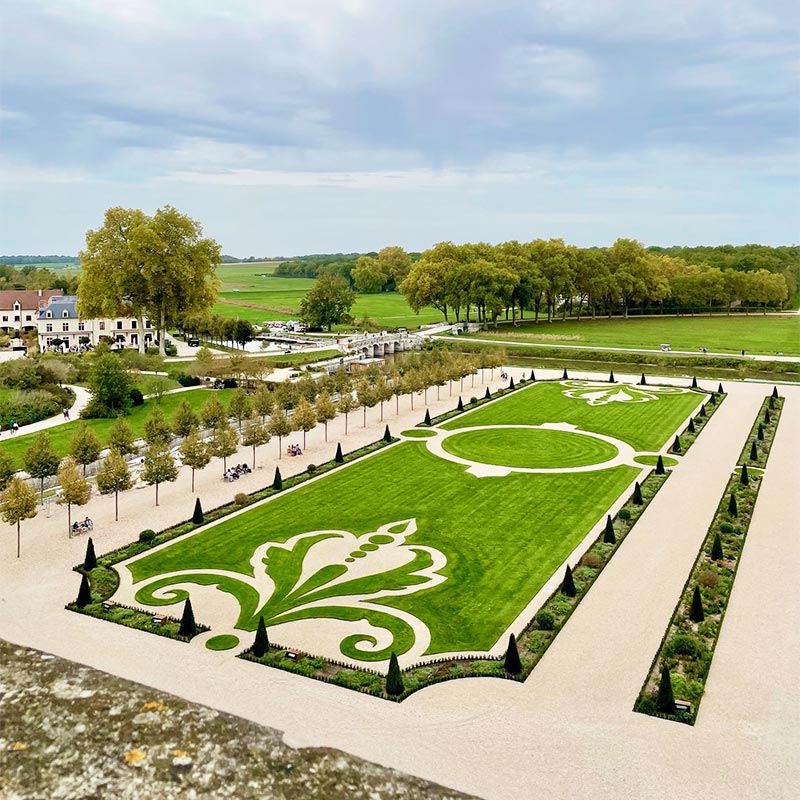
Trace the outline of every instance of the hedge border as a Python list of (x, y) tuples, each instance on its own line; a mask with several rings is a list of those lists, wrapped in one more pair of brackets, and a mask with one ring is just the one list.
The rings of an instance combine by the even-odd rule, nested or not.
[[(688, 623), (692, 631), (688, 611), (694, 586), (698, 586), (697, 579), (701, 570), (711, 563), (710, 550), (721, 524), (728, 521), (727, 506), (729, 495), (740, 482), (740, 472), (734, 471), (726, 486), (719, 504), (686, 581), (681, 590), (678, 600), (633, 707), (634, 712), (691, 725), (695, 724), (697, 718), (730, 598), (744, 550), (752, 516), (746, 518), (740, 535), (741, 543), (733, 568), (727, 567), (730, 574), (730, 583), (719, 601), (720, 608), (718, 624), (708, 647), (708, 666), (701, 680), (702, 690), (690, 712), (679, 711), (672, 714), (652, 709), (660, 680), (661, 670), (665, 663), (665, 651), (672, 636), (683, 630), (682, 623)], [(765, 432), (765, 443), (768, 435), (770, 447), (766, 449), (765, 466), (776, 433), (785, 399), (780, 397), (774, 401), (773, 421)], [(752, 512), (755, 508), (763, 479), (763, 474), (752, 474), (750, 478), (750, 486), (754, 485), (752, 497)], [(752, 431), (763, 417), (763, 410), (772, 404), (770, 398), (766, 398), (762, 405)], [(740, 457), (737, 467), (745, 461)], [(749, 449), (746, 445), (742, 455)]]

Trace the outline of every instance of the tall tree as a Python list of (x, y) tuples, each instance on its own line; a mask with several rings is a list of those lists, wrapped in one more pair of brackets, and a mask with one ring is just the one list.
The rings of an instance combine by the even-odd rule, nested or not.
[(208, 464), (212, 456), (211, 451), (206, 442), (202, 439), (197, 431), (192, 431), (186, 437), (181, 444), (180, 449), (181, 458), (184, 465), (189, 466), (192, 471), (192, 476), (191, 491), (194, 492), (195, 480), (195, 471), (198, 469), (204, 469)]
[(148, 448), (144, 458), (144, 467), (141, 478), (149, 485), (155, 485), (155, 505), (158, 506), (159, 485), (164, 482), (174, 482), (178, 475), (178, 469), (171, 454), (163, 444), (156, 444)]
[(216, 395), (212, 395), (205, 402), (200, 411), (200, 417), (203, 424), (206, 428), (216, 428), (222, 421), (227, 419), (227, 412), (223, 404)]
[(131, 428), (124, 418), (120, 417), (116, 419), (109, 432), (108, 441), (109, 448), (116, 450), (122, 455), (132, 455), (138, 453), (138, 448), (134, 445), (135, 438)]
[(94, 432), (84, 421), (78, 427), (70, 440), (69, 451), (76, 463), (82, 465), (83, 469), (83, 475), (85, 476), (87, 466), (97, 460), (101, 451), (102, 447), (100, 440)]
[(326, 443), (328, 434), (327, 427), (329, 422), (335, 418), (337, 411), (336, 406), (331, 399), (330, 395), (327, 391), (323, 391), (317, 398), (315, 408), (317, 421), (323, 424), (324, 428), (324, 438)]
[(275, 408), (267, 425), (267, 430), (270, 435), (278, 438), (279, 459), (282, 455), (282, 438), (289, 435), (292, 431), (292, 427), (286, 414), (282, 408)]
[(183, 400), (180, 404), (173, 417), (171, 427), (177, 436), (184, 438), (192, 432), (198, 429), (200, 422), (198, 415), (188, 401)]
[(143, 432), (143, 439), (150, 445), (159, 444), (167, 446), (171, 443), (172, 433), (169, 423), (164, 414), (160, 406), (155, 405), (145, 422)]
[(25, 519), (30, 519), (36, 516), (37, 511), (35, 491), (19, 477), (14, 477), (4, 490), (2, 496), (2, 504), (0, 508), (0, 513), (4, 521), (12, 525), (16, 525), (17, 533), (17, 557), (20, 558), (20, 522)]
[(253, 403), (251, 398), (244, 389), (240, 388), (235, 391), (230, 399), (229, 406), (229, 413), (238, 421), (238, 428), (241, 433), (243, 419), (244, 420), (249, 417), (253, 409)]
[(3, 491), (8, 485), (16, 473), (16, 466), (13, 457), (4, 449), (0, 449), (0, 491)]
[(214, 430), (210, 445), (211, 452), (214, 456), (223, 459), (223, 471), (227, 471), (227, 457), (235, 454), (238, 448), (238, 435), (225, 418)]
[(356, 406), (353, 396), (348, 392), (341, 395), (338, 404), (338, 409), (340, 413), (344, 414), (345, 420), (345, 435), (347, 435), (348, 421), (348, 416), (351, 411), (353, 411)]
[(80, 473), (74, 459), (68, 456), (60, 463), (57, 474), (57, 479), (61, 488), (61, 492), (56, 502), (67, 505), (68, 511), (68, 535), (72, 534), (71, 509), (73, 505), (81, 506), (86, 504), (91, 496), (91, 490), (87, 481)]
[(25, 469), (31, 477), (39, 480), (41, 498), (43, 503), (43, 485), (45, 479), (56, 474), (60, 461), (59, 457), (54, 450), (51, 444), (49, 435), (47, 431), (42, 431), (35, 437), (23, 454), (23, 462)]
[(106, 495), (114, 493), (115, 497), (115, 521), (118, 521), (118, 498), (119, 492), (128, 490), (133, 485), (128, 464), (123, 455), (117, 449), (112, 449), (101, 465), (97, 472), (96, 479), (98, 489), (101, 494)]
[(257, 414), (254, 413), (245, 428), (242, 438), (242, 445), (252, 447), (253, 470), (256, 466), (256, 448), (261, 445), (268, 443), (271, 437), (264, 423)]
[(262, 422), (266, 422), (266, 418), (271, 412), (274, 405), (274, 395), (265, 384), (260, 384), (253, 395), (253, 405), (256, 412), (261, 416)]
[(291, 420), (293, 429), (303, 431), (303, 448), (305, 451), (306, 443), (306, 434), (316, 426), (317, 422), (316, 412), (310, 402), (304, 397), (300, 399), (294, 410)]
[(90, 406), (92, 416), (117, 416), (121, 413), (125, 413), (131, 404), (130, 392), (133, 387), (133, 381), (118, 357), (111, 353), (105, 353), (98, 356), (94, 362), (87, 379), (88, 385), (93, 395)]
[(300, 317), (309, 327), (320, 328), (330, 331), (334, 324), (344, 323), (351, 320), (350, 310), (355, 300), (355, 293), (344, 278), (331, 272), (322, 272), (314, 285), (302, 299), (300, 307)]

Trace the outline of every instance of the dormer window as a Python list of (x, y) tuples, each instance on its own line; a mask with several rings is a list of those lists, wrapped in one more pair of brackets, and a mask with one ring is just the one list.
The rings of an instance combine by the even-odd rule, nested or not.
[(68, 318), (69, 316), (69, 312), (68, 310), (64, 310), (62, 313), (62, 317), (64, 318)]
[(46, 318), (52, 318), (52, 313), (51, 311), (47, 311), (46, 314)]

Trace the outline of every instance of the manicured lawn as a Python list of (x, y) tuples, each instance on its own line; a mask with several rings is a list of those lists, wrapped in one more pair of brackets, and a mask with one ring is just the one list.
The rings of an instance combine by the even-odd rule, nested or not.
[[(549, 422), (566, 422), (576, 425), (580, 429), (608, 435), (626, 442), (639, 451), (657, 451), (670, 440), (672, 435), (700, 403), (704, 395), (694, 392), (656, 394), (655, 387), (644, 387), (592, 384), (582, 389), (582, 382), (574, 381), (567, 384), (553, 383), (537, 384), (513, 393), (499, 402), (489, 404), (444, 423), (443, 428), (453, 430), (460, 428), (496, 424), (525, 424), (536, 425)], [(641, 402), (612, 401), (604, 405), (590, 405), (588, 399), (594, 392), (626, 393), (635, 398), (652, 389), (658, 399)], [(585, 397), (567, 397), (566, 390)]]
[(571, 321), (533, 324), (526, 321), (519, 328), (501, 327), (497, 332), (489, 331), (478, 334), (479, 338), (489, 338), (557, 345), (561, 344), (579, 346), (584, 345), (608, 347), (658, 349), (662, 343), (669, 343), (673, 350), (698, 351), (701, 346), (712, 352), (739, 353), (744, 349), (747, 354), (773, 354), (780, 352), (786, 355), (800, 355), (800, 315), (772, 316), (738, 314), (730, 316), (718, 315), (710, 316), (616, 319)]
[[(160, 406), (169, 419), (185, 399), (197, 412), (212, 394), (211, 390), (197, 389), (190, 391), (166, 395), (161, 398)], [(24, 434), (20, 433), (13, 436), (7, 433), (3, 433), (0, 444), (14, 459), (18, 470), (23, 468), (22, 458), (25, 451), (37, 433)], [(68, 455), (69, 443), (80, 421), (74, 420), (47, 430), (51, 443), (56, 452), (62, 457)], [(147, 418), (156, 404), (155, 400), (149, 399), (141, 406), (132, 408), (130, 414), (125, 418), (136, 436), (141, 436)], [(114, 419), (95, 419), (86, 421), (105, 445), (108, 433), (114, 423)], [(224, 389), (214, 391), (215, 395), (225, 404), (234, 390)]]
[(571, 467), (600, 463), (614, 458), (618, 452), (617, 448), (604, 441), (568, 432), (537, 429), (504, 429), (500, 428), (466, 432), (448, 437), (443, 444), (445, 451), (462, 458), (478, 462), (526, 468), (548, 468)]
[[(225, 520), (117, 567), (131, 570), (138, 604), (157, 606), (179, 602), (191, 593), (190, 584), (215, 585), (238, 600), (240, 611), (234, 627), (253, 632), (261, 614), (269, 626), (310, 618), (363, 619), (391, 633), (391, 639), (366, 656), (354, 646), (371, 638), (363, 633), (344, 637), (339, 646), (343, 654), (366, 661), (387, 659), (390, 651), (405, 652), (414, 644), (415, 632), (403, 612), (423, 622), (430, 632), (429, 654), (486, 650), (493, 646), (558, 567), (639, 473), (629, 466), (579, 473), (525, 474), (476, 478), (461, 465), (436, 457), (422, 440), (403, 442)], [(536, 384), (447, 423), (453, 429), (478, 425), (568, 422), (625, 440), (643, 451), (662, 447), (701, 399), (697, 393), (668, 393), (648, 402), (616, 402), (592, 407), (584, 397), (565, 398), (564, 390), (597, 389), (577, 383)], [(601, 442), (598, 453), (589, 453), (597, 440), (564, 432), (540, 432), (524, 439), (515, 431), (516, 440), (505, 436), (469, 441), (473, 434), (461, 435), (472, 457), (505, 465), (540, 459), (551, 466), (606, 459), (615, 449)]]
[[(298, 534), (315, 531), (344, 530), (360, 536), (394, 521), (416, 519), (417, 532), (407, 539), (409, 545), (420, 544), (433, 547), (445, 554), (448, 563), (441, 570), (448, 580), (419, 594), (379, 599), (381, 605), (405, 610), (423, 620), (432, 633), (430, 653), (490, 648), (605, 510), (637, 475), (636, 469), (625, 467), (580, 474), (543, 475), (513, 474), (503, 478), (475, 478), (462, 467), (430, 454), (423, 442), (406, 442), (269, 502), (246, 513), (209, 528), (129, 564), (135, 582), (177, 570), (202, 571), (211, 569), (253, 575), (250, 561), (255, 550), (267, 540), (282, 542)], [(279, 552), (281, 563), (274, 567), (285, 590), (265, 608), (268, 625), (305, 616), (321, 616), (301, 609), (301, 605), (322, 597), (347, 596), (381, 588), (415, 580), (406, 571), (392, 578), (380, 573), (334, 586), (332, 596), (329, 582), (317, 592), (314, 579), (304, 589), (298, 585), (303, 553), (292, 559)], [(246, 584), (226, 580), (225, 590), (234, 593), (245, 611), (237, 626), (254, 631), (258, 617), (258, 599)], [(427, 565), (427, 553), (418, 550), (416, 570)], [(357, 560), (368, 569), (373, 550)], [(342, 570), (345, 565), (337, 559), (328, 570)], [(209, 583), (220, 579), (209, 575)], [(136, 598), (144, 603), (146, 594)]]

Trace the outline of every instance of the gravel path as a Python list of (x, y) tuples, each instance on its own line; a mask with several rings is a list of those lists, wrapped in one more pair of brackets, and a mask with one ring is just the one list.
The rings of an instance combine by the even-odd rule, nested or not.
[(21, 426), (17, 434), (3, 433), (3, 439), (48, 429), (78, 419), (81, 411), (88, 403), (91, 397), (90, 391), (84, 387), (76, 385), (66, 385), (66, 388), (72, 389), (76, 397), (75, 401), (69, 410), (69, 419), (65, 419), (61, 413), (35, 423)]
[[(800, 387), (782, 387), (787, 401), (715, 658), (698, 725), (692, 728), (632, 713), (632, 707), (680, 590), (760, 403), (772, 386), (727, 382), (729, 395), (525, 684), (489, 679), (449, 682), (424, 690), (399, 705), (231, 658), (229, 654), (194, 649), (189, 661), (186, 645), (65, 612), (62, 604), (76, 594), (78, 582), (68, 568), (82, 559), (85, 541), (66, 537), (66, 510), (23, 524), (23, 557), (17, 562), (10, 528), (0, 540), (0, 638), (42, 649), (283, 731), (289, 744), (334, 748), (490, 799), (573, 798), (577, 793), (597, 798), (790, 798), (800, 782), (796, 665), (800, 660), (800, 593), (778, 590), (791, 588), (799, 561), (796, 524), (797, 450), (800, 440)], [(188, 474), (161, 489), (162, 506), (153, 509), (153, 489), (134, 490), (120, 497), (121, 523), (113, 526), (113, 498), (93, 498), (89, 512), (96, 522), (95, 540), (99, 553), (130, 540), (143, 526), (157, 528), (191, 515)], [(199, 491), (208, 507), (267, 482), (275, 468), (277, 443), (269, 443), (259, 457), (260, 470), (233, 485), (221, 482), (221, 465), (215, 462), (198, 477)], [(329, 444), (315, 431), (302, 458), (281, 458), (283, 475), (331, 456), (344, 424), (339, 419), (329, 426)], [(361, 413), (351, 414), (346, 450), (377, 438), (384, 428), (373, 408), (368, 430), (361, 429)], [(408, 429), (425, 414), (420, 401), (411, 414), (406, 397), (399, 421), (391, 402), (385, 414), (393, 431)], [(454, 405), (455, 397), (431, 404), (431, 414)]]

